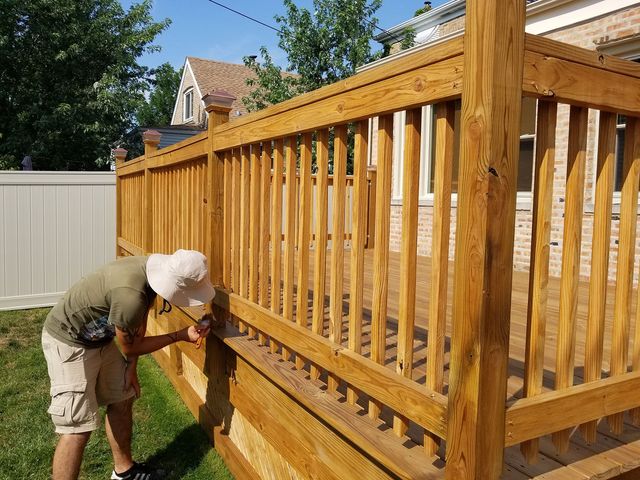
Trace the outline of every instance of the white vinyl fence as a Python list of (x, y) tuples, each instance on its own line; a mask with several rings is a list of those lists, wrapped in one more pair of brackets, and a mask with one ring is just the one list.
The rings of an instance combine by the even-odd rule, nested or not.
[(53, 305), (73, 283), (99, 266), (115, 259), (115, 175), (111, 172), (11, 172), (1, 171), (0, 176), (0, 310), (27, 308)]

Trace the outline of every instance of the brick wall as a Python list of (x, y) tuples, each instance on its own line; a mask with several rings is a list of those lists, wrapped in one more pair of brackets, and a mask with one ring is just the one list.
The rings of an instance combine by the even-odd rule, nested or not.
[[(626, 37), (640, 32), (640, 7), (634, 7), (545, 35), (550, 38), (589, 49), (595, 50), (596, 44)], [(564, 219), (569, 105), (559, 105), (556, 144), (555, 178), (553, 200), (550, 257), (550, 275), (559, 276), (561, 271)], [(591, 241), (593, 233), (593, 208), (595, 189), (597, 126), (598, 113), (590, 110), (589, 118), (585, 192), (580, 274), (583, 279), (590, 275), (591, 257)], [(519, 202), (516, 213), (514, 255), (514, 269), (524, 271), (529, 270), (532, 224), (532, 201)], [(430, 256), (433, 219), (433, 207), (422, 204), (419, 209), (419, 227), (418, 250), (420, 255)], [(615, 198), (612, 225), (609, 281), (615, 281), (619, 221)], [(401, 205), (393, 205), (391, 212), (391, 229), (390, 234), (391, 248), (397, 252), (400, 248), (402, 231), (401, 220)], [(455, 221), (456, 207), (452, 208), (450, 258), (453, 258), (455, 238)], [(463, 27), (463, 16), (442, 26), (446, 28), (448, 34)], [(635, 251), (640, 252), (640, 237)], [(640, 255), (637, 255), (636, 262), (640, 261)]]

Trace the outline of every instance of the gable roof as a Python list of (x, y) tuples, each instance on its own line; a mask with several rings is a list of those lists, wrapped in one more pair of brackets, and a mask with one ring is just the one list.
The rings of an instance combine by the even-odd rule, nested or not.
[(199, 90), (203, 96), (211, 92), (215, 89), (220, 89), (225, 90), (237, 98), (232, 105), (232, 115), (236, 116), (238, 111), (242, 114), (246, 114), (247, 110), (242, 103), (242, 98), (246, 96), (251, 92), (251, 88), (247, 86), (245, 80), (248, 78), (255, 78), (255, 75), (251, 69), (243, 65), (199, 58), (189, 56), (187, 59)]

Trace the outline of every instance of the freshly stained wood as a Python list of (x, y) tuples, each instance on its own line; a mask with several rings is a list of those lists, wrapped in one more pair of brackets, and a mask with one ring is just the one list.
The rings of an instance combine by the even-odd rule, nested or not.
[[(434, 202), (431, 279), (428, 334), (426, 385), (435, 391), (442, 392), (444, 385), (444, 354), (447, 314), (450, 220), (453, 166), (455, 105), (451, 102), (438, 104), (436, 108), (436, 132), (434, 180)], [(424, 441), (426, 455), (434, 456), (439, 446), (439, 439), (426, 431)]]
[[(251, 180), (250, 181), (250, 213), (249, 234), (249, 293), (248, 298), (254, 302), (258, 303), (258, 293), (259, 257), (260, 235), (260, 176), (261, 172), (260, 165), (260, 146), (256, 144), (251, 146), (250, 163)], [(256, 332), (250, 328), (249, 335), (253, 336)]]
[[(332, 237), (330, 278), (329, 332), (329, 340), (338, 345), (342, 345), (343, 292), (344, 272), (344, 227), (345, 195), (346, 185), (345, 181), (347, 157), (347, 129), (346, 124), (335, 128), (334, 153), (333, 190), (332, 194), (333, 204)], [(330, 374), (328, 384), (329, 391), (335, 391), (338, 385), (338, 379)]]
[[(270, 195), (271, 191), (270, 187), (271, 181), (271, 155), (272, 151), (271, 142), (263, 142), (261, 155), (260, 198), (260, 243), (259, 276), (259, 301), (260, 305), (266, 308), (269, 304), (269, 272), (270, 260), (269, 256), (270, 236), (270, 216), (271, 200)], [(259, 331), (259, 340), (260, 344), (264, 344), (266, 340), (263, 334)]]
[[(405, 377), (411, 378), (413, 359), (413, 349), (415, 320), (417, 248), (420, 153), (421, 109), (415, 109), (406, 112), (405, 137), (403, 175), (402, 241), (401, 248), (401, 279), (399, 297), (400, 308), (398, 322), (398, 334), (396, 364), (396, 372)], [(408, 421), (400, 416), (394, 416), (394, 431), (398, 437), (405, 434), (408, 427)]]
[[(312, 206), (311, 164), (312, 160), (312, 138), (311, 133), (303, 134), (300, 149), (300, 197), (298, 223), (298, 276), (297, 287), (296, 318), (297, 324), (304, 327), (308, 327), (308, 293), (310, 229)], [(296, 357), (296, 365), (298, 369), (302, 369), (305, 362), (298, 351)]]
[[(606, 299), (608, 279), (611, 225), (612, 200), (614, 185), (615, 150), (616, 134), (616, 115), (601, 111), (599, 125), (597, 171), (592, 246), (588, 319), (586, 338), (586, 350), (584, 370), (584, 377), (585, 383), (601, 379), (603, 352)], [(586, 441), (592, 443), (596, 441), (596, 422), (592, 422), (580, 426)]]
[[(638, 173), (640, 158), (640, 133), (639, 122), (637, 118), (628, 118), (627, 131), (625, 138), (624, 160), (623, 169), (624, 181), (621, 194), (622, 199), (620, 225), (620, 237), (618, 255), (618, 268), (616, 276), (616, 290), (612, 339), (611, 363), (610, 376), (618, 375), (627, 371), (628, 362), (630, 310), (630, 297), (633, 285), (633, 276), (637, 219)], [(633, 356), (633, 369), (637, 372), (640, 368), (640, 336), (636, 319), (636, 329)], [(609, 423), (614, 433), (621, 433), (622, 427), (622, 416), (609, 417)]]
[(239, 294), (240, 284), (240, 249), (241, 227), (241, 202), (240, 149), (234, 149), (232, 157), (232, 195), (231, 206), (232, 228), (232, 291)]
[(250, 176), (249, 145), (241, 148), (241, 212), (240, 227), (241, 231), (240, 252), (240, 285), (239, 294), (245, 297), (248, 297), (248, 280), (249, 258), (249, 241), (250, 219)]
[[(271, 228), (271, 310), (279, 315), (281, 307), (281, 263), (282, 257), (281, 253), (282, 213), (283, 158), (284, 152), (284, 144), (282, 138), (275, 141), (273, 153), (273, 170), (272, 205)], [(270, 351), (275, 354), (279, 347), (276, 342), (270, 339)]]
[(516, 181), (519, 150), (519, 126), (521, 115), (522, 65), (524, 49), (525, 3), (505, 0), (469, 0), (466, 4), (466, 22), (458, 200), (450, 386), (446, 478), (451, 480), (487, 478), (498, 478), (502, 472), (504, 433), (504, 403), (508, 361), (512, 279), (513, 233), (515, 226)]
[[(388, 264), (391, 192), (392, 160), (393, 115), (386, 115), (379, 118), (378, 143), (378, 157), (377, 170), (378, 182), (376, 192), (376, 202), (374, 262), (374, 289), (372, 301), (371, 339), (371, 360), (378, 363), (383, 363), (385, 356), (388, 283)], [(372, 400), (369, 405), (369, 418), (378, 418), (382, 405)]]
[[(356, 123), (354, 157), (354, 203), (353, 207), (354, 215), (352, 230), (353, 234), (350, 256), (350, 276), (348, 348), (357, 353), (361, 353), (362, 337), (364, 265), (364, 251), (366, 239), (367, 219), (367, 178), (368, 124), (366, 120)], [(347, 402), (352, 405), (357, 401), (357, 392), (349, 385), (347, 391)]]
[(226, 288), (231, 289), (231, 276), (232, 254), (231, 240), (232, 238), (232, 217), (231, 213), (232, 195), (232, 162), (231, 151), (227, 151), (223, 157), (224, 165), (223, 169), (224, 181), (224, 212), (227, 212), (224, 216), (223, 243), (223, 281)]
[(405, 73), (397, 75), (385, 80), (358, 88), (320, 100), (308, 106), (290, 110), (253, 122), (250, 129), (231, 129), (217, 132), (214, 139), (214, 150), (223, 150), (234, 147), (244, 142), (256, 142), (285, 135), (293, 131), (304, 132), (359, 120), (381, 114), (385, 114), (406, 108), (413, 108), (436, 101), (460, 97), (462, 86), (462, 56), (452, 58)]
[[(550, 245), (555, 156), (555, 136), (557, 116), (557, 104), (540, 100), (538, 104), (538, 116), (536, 130), (536, 155), (533, 202), (532, 245), (530, 262), (529, 295), (527, 306), (527, 327), (525, 353), (525, 372), (523, 393), (524, 397), (531, 397), (541, 393), (544, 368), (544, 353), (546, 333)], [(521, 450), (528, 462), (532, 463), (536, 461), (538, 454), (538, 442), (536, 438), (521, 445)]]
[[(317, 136), (316, 149), (317, 153), (316, 196), (315, 219), (314, 274), (313, 297), (312, 332), (323, 335), (325, 300), (326, 255), (328, 236), (327, 228), (328, 218), (328, 166), (329, 156), (328, 145), (329, 139), (328, 130), (319, 130)], [(321, 371), (313, 364), (311, 370), (311, 377), (317, 380)]]
[[(285, 223), (286, 228), (285, 235), (284, 274), (283, 303), (283, 318), (293, 322), (294, 278), (295, 246), (295, 225), (296, 203), (296, 148), (297, 138), (293, 136), (288, 138), (285, 148), (286, 174)], [(289, 352), (283, 345), (282, 352), (282, 356), (284, 360), (289, 360)]]
[[(565, 210), (564, 217), (564, 227), (560, 300), (560, 306), (556, 360), (556, 372), (555, 389), (560, 390), (573, 385), (576, 322), (579, 273), (583, 210), (588, 110), (580, 107), (571, 107), (569, 130)], [(568, 449), (570, 430), (565, 430), (553, 434), (554, 443), (561, 453)]]

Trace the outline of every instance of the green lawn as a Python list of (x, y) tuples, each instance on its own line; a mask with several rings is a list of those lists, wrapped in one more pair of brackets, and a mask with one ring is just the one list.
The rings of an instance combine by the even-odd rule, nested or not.
[[(50, 474), (50, 464), (56, 441), (53, 425), (46, 411), (49, 403), (49, 381), (40, 343), (41, 326), (49, 309), (0, 312), (0, 479), (47, 479)], [(207, 437), (197, 424), (153, 359), (148, 355), (140, 361), (138, 370), (143, 393), (134, 408), (134, 458), (139, 461), (146, 461), (166, 471), (169, 479), (232, 479), (222, 460), (210, 446)], [(109, 479), (112, 468), (110, 451), (103, 428), (93, 434), (85, 453), (80, 479)]]

